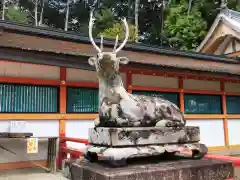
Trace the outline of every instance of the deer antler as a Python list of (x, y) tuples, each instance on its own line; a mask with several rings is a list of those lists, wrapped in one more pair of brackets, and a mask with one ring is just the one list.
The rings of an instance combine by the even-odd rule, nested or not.
[(90, 12), (89, 28), (89, 37), (91, 42), (94, 47), (98, 52), (98, 53), (102, 53), (102, 51), (96, 44), (94, 40), (92, 35), (92, 31), (94, 23), (95, 18), (93, 16), (93, 11)]
[(118, 38), (119, 38), (117, 34), (114, 47), (114, 52), (116, 50), (118, 43)]
[(103, 50), (103, 35), (101, 35), (101, 39), (100, 48), (102, 52)]
[[(121, 21), (123, 21), (125, 29), (125, 34), (126, 32), (125, 38), (122, 44), (115, 50), (114, 49), (114, 53), (117, 53), (123, 49), (123, 48), (126, 44), (128, 40), (129, 36), (129, 29), (128, 24), (126, 18), (125, 18)], [(116, 41), (117, 43), (117, 40)]]

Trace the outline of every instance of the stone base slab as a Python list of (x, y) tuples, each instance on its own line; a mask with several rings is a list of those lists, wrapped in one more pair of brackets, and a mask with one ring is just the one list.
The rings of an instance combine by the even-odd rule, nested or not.
[(135, 158), (140, 158), (158, 156), (162, 155), (165, 153), (170, 154), (181, 153), (190, 154), (190, 157), (195, 158), (202, 158), (208, 152), (208, 148), (203, 144), (197, 143), (191, 143), (189, 144), (177, 144), (155, 145), (144, 146), (128, 147), (107, 147), (92, 145), (88, 145), (84, 153), (85, 158), (93, 162), (96, 161), (106, 161), (108, 164), (116, 166), (126, 166), (127, 162), (127, 160)]
[(171, 143), (179, 143), (200, 142), (200, 131), (199, 127), (186, 126), (184, 127), (176, 127), (178, 128), (170, 127), (139, 127), (117, 128), (113, 128), (101, 127), (93, 128), (89, 129), (89, 144), (99, 145), (104, 146), (113, 146), (111, 147), (120, 146), (125, 146), (148, 145), (162, 144)]
[(211, 159), (202, 159), (200, 160), (179, 160), (177, 161), (146, 164), (130, 165), (128, 167), (118, 168), (110, 168), (106, 166), (99, 164), (87, 162), (73, 163), (70, 168), (71, 176), (72, 180), (158, 180), (162, 179), (167, 180), (225, 180), (234, 177), (234, 172), (232, 163), (228, 162)]

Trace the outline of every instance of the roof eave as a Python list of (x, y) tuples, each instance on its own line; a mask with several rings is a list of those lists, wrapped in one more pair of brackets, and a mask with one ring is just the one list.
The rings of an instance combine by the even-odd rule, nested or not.
[[(33, 27), (25, 25), (19, 25), (11, 22), (7, 22), (0, 20), (0, 27), (7, 30), (23, 33), (48, 37), (55, 39), (59, 39), (64, 40), (78, 42), (86, 44), (90, 44), (89, 38), (85, 36), (81, 36), (75, 33), (62, 31), (58, 30), (41, 27)], [(124, 49), (127, 50), (133, 50), (139, 52), (144, 52), (161, 54), (161, 55), (185, 57), (189, 58), (207, 60), (205, 61), (210, 61), (234, 63), (240, 63), (240, 58), (230, 57), (208, 54), (192, 52), (181, 51), (177, 51), (172, 49), (165, 49), (158, 47), (154, 46), (150, 46), (142, 44), (127, 44)], [(115, 43), (114, 41), (110, 40), (105, 40), (103, 45), (113, 47)], [(96, 43), (100, 43), (100, 39), (96, 39)]]
[(219, 14), (214, 21), (206, 36), (205, 37), (196, 50), (196, 52), (200, 52), (202, 49), (206, 44), (212, 36), (213, 34), (213, 33), (219, 24), (222, 20), (222, 16), (223, 15)]
[(229, 9), (224, 9), (226, 10), (223, 10), (218, 14), (211, 27), (204, 39), (201, 43), (196, 50), (196, 52), (200, 52), (209, 40), (212, 37), (213, 33), (219, 24), (222, 22), (227, 25), (229, 26), (235, 31), (239, 33), (240, 33), (240, 29), (233, 24), (235, 23), (229, 23), (232, 21), (236, 21), (229, 17), (230, 16), (232, 16), (232, 13), (238, 13), (239, 16), (238, 19), (240, 18), (240, 13)]

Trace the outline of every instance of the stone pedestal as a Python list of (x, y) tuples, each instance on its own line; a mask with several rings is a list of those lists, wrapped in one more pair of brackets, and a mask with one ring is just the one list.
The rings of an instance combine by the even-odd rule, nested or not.
[(191, 153), (193, 157), (197, 158), (202, 157), (207, 153), (208, 149), (204, 144), (198, 143), (200, 140), (200, 132), (199, 127), (187, 126), (180, 127), (123, 127), (119, 128), (109, 127), (101, 127), (91, 128), (89, 131), (89, 143), (84, 154), (86, 158), (92, 162), (96, 161), (103, 160), (109, 161), (109, 164), (116, 166), (123, 166), (127, 164), (126, 160), (138, 157), (145, 157), (158, 156), (167, 153), (174, 154), (180, 152), (186, 152)]
[(200, 160), (183, 160), (164, 162), (147, 164), (146, 162), (141, 164), (129, 165), (126, 167), (116, 168), (112, 168), (100, 164), (87, 162), (75, 163), (72, 164), (70, 169), (71, 175), (72, 180), (223, 180), (234, 177), (233, 171), (233, 167), (232, 163), (228, 162), (210, 159), (202, 159)]
[(101, 127), (93, 128), (89, 129), (89, 144), (114, 147), (144, 145), (157, 145), (177, 143), (191, 143), (200, 141), (200, 131), (199, 127), (186, 126), (184, 127), (131, 127), (113, 128)]

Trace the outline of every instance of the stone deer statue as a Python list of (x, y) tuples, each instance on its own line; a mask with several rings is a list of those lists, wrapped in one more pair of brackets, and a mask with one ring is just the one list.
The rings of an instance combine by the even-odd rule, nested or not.
[(108, 127), (145, 127), (156, 126), (175, 127), (184, 126), (186, 123), (180, 110), (176, 105), (167, 100), (163, 98), (157, 97), (152, 97), (140, 95), (133, 95), (128, 93), (124, 88), (119, 69), (119, 64), (127, 64), (129, 61), (129, 59), (125, 57), (118, 57), (117, 55), (123, 48), (126, 44), (128, 40), (129, 34), (129, 30), (126, 18), (122, 20), (124, 24), (125, 28), (125, 38), (121, 45), (118, 48), (118, 37), (117, 35), (114, 48), (112, 52), (103, 52), (103, 36), (101, 36), (101, 43), (99, 48), (93, 40), (92, 31), (94, 23), (93, 11), (90, 15), (89, 26), (89, 37), (92, 44), (98, 53), (96, 57), (90, 57), (88, 61), (91, 66), (95, 66), (99, 80), (99, 117), (95, 121), (95, 127), (101, 126)]

